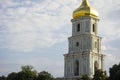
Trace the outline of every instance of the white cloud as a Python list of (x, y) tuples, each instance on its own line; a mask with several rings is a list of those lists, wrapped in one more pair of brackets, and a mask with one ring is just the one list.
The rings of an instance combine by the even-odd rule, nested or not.
[[(50, 1), (46, 1), (43, 3), (41, 3), (42, 5), (46, 3), (47, 4), (47, 8), (45, 5), (43, 8), (40, 8), (40, 3), (37, 3), (28, 8), (28, 7), (23, 6), (16, 8), (7, 8), (5, 12), (3, 8), (3, 10), (2, 12), (6, 14), (0, 14), (4, 16), (0, 17), (2, 22), (1, 24), (5, 26), (3, 27), (6, 27), (7, 33), (9, 33), (10, 34), (6, 35), (5, 41), (7, 44), (3, 46), (3, 47), (14, 50), (19, 51), (29, 51), (33, 50), (37, 47), (42, 48), (48, 47), (54, 45), (55, 43), (59, 43), (64, 41), (66, 36), (67, 35), (63, 33), (59, 33), (59, 35), (55, 33), (54, 32), (54, 31), (58, 32), (65, 27), (67, 23), (68, 17), (64, 17), (64, 15), (57, 16), (53, 16), (52, 13), (57, 13), (55, 12), (50, 13), (52, 14), (47, 14), (50, 12), (47, 10), (53, 10), (59, 7), (59, 4), (54, 2), (50, 3)], [(60, 15), (64, 11), (66, 11), (62, 9), (64, 8), (60, 8), (59, 13), (60, 11)], [(49, 6), (54, 6), (53, 5), (57, 7), (51, 7)], [(42, 9), (43, 13), (41, 13), (41, 11)], [(19, 5), (21, 4), (23, 3), (19, 3)], [(0, 36), (4, 36), (5, 35), (2, 35)], [(55, 41), (58, 40), (60, 41)], [(37, 4), (37, 8), (36, 6)], [(57, 35), (57, 39), (56, 37)]]

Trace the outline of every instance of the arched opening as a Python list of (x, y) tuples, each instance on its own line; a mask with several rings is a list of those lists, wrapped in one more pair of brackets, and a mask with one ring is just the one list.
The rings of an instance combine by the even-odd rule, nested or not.
[(81, 31), (80, 30), (80, 24), (77, 24), (77, 32)]
[(79, 61), (77, 60), (76, 59), (75, 64), (74, 75), (77, 76), (79, 76)]
[(78, 47), (79, 46), (79, 42), (76, 42), (76, 46)]
[(98, 71), (99, 65), (97, 61), (96, 60), (94, 63), (94, 73), (97, 69)]
[(95, 24), (93, 24), (93, 31), (94, 33), (96, 29), (95, 28)]
[(95, 48), (97, 48), (97, 42), (95, 42)]

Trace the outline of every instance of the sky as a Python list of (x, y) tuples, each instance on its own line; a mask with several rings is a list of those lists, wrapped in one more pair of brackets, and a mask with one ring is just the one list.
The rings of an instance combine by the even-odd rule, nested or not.
[[(12, 72), (17, 72), (21, 70), (21, 66), (27, 65), (31, 65), (35, 68), (34, 69), (40, 72), (44, 70), (48, 71), (56, 77), (63, 77), (64, 75), (64, 58), (63, 54), (69, 53), (68, 52), (68, 42), (67, 38), (71, 36), (72, 26), (71, 22), (72, 16), (73, 11), (80, 5), (81, 1), (82, 0), (0, 0), (0, 75), (7, 75)], [(114, 64), (118, 64), (120, 61), (120, 30), (120, 1), (118, 0), (89, 0), (91, 6), (95, 8), (99, 13), (99, 34), (102, 38), (102, 53), (106, 55), (105, 62), (105, 70), (109, 71), (109, 67), (110, 67)]]

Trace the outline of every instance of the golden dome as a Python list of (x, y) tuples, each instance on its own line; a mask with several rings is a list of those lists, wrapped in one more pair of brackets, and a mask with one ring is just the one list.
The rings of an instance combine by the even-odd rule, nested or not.
[(88, 0), (82, 0), (82, 2), (80, 6), (80, 7), (77, 8), (73, 13), (73, 17), (74, 19), (77, 18), (84, 16), (91, 16), (97, 18), (98, 17), (98, 13), (94, 8), (90, 7), (89, 2), (88, 4)]

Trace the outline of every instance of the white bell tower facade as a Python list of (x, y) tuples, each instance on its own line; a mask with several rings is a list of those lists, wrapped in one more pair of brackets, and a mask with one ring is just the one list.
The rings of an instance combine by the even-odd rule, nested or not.
[(98, 36), (98, 21), (99, 23), (98, 15), (96, 11), (93, 11), (94, 9), (90, 7), (88, 1), (86, 0), (82, 0), (82, 3), (80, 7), (76, 9), (73, 13), (73, 19), (71, 20), (72, 24), (72, 36), (68, 38), (69, 44), (69, 48), (68, 53), (64, 55), (65, 66), (64, 73), (64, 77), (67, 78), (74, 78), (81, 77), (81, 76), (86, 74), (90, 77), (92, 77), (94, 74), (96, 69), (103, 69), (104, 67), (104, 56), (105, 55), (101, 54), (101, 37)]

